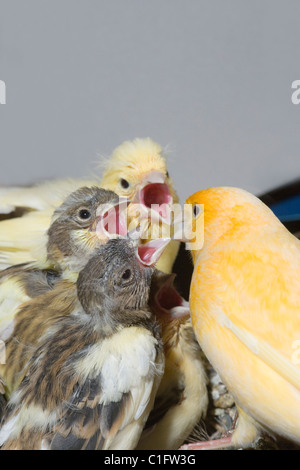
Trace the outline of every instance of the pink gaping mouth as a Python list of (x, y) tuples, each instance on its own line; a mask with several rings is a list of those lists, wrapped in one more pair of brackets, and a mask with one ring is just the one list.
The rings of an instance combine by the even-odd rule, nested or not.
[(151, 240), (144, 244), (140, 244), (137, 246), (136, 255), (140, 262), (145, 266), (153, 266), (156, 264), (170, 240), (169, 238), (160, 238), (155, 240)]
[(150, 183), (140, 189), (139, 196), (139, 202), (147, 208), (156, 211), (160, 217), (164, 219), (169, 220), (170, 214), (170, 205), (174, 201), (170, 193), (168, 185), (165, 183)]
[(113, 238), (117, 235), (126, 236), (128, 231), (127, 226), (127, 222), (125, 214), (124, 215), (125, 210), (129, 204), (129, 200), (125, 198), (120, 198), (117, 203), (113, 204), (108, 204), (107, 209), (102, 208), (102, 214), (98, 215), (97, 220), (96, 230), (99, 235), (103, 237), (109, 238)]
[(157, 317), (162, 316), (164, 320), (170, 321), (179, 318), (187, 318), (190, 316), (189, 303), (179, 294), (174, 286), (175, 274), (167, 275), (160, 274), (157, 278), (153, 277), (152, 285), (151, 288), (152, 292), (150, 296), (150, 302), (153, 312)]
[(103, 216), (102, 224), (104, 229), (108, 234), (112, 235), (116, 234), (117, 235), (126, 236), (127, 232), (127, 226), (125, 217), (121, 210), (119, 206), (116, 206), (106, 212)]
[(169, 204), (172, 200), (169, 190), (168, 185), (164, 183), (150, 183), (144, 187), (141, 191), (140, 196), (141, 203), (143, 203), (146, 207), (151, 208), (151, 204), (155, 204), (159, 205), (164, 204)]

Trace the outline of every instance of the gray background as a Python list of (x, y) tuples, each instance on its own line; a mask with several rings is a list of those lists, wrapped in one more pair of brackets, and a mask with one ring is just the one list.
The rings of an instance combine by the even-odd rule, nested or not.
[(24, 184), (49, 178), (69, 176), (87, 176), (96, 169), (99, 155), (107, 155), (124, 140), (147, 136), (170, 148), (169, 167), (181, 199), (204, 187), (220, 185), (232, 185), (242, 187), (257, 194), (300, 176), (299, 138), (300, 107), (291, 103), (291, 83), (300, 77), (300, 4), (298, 0), (69, 0), (0, 0), (0, 78), (7, 83), (7, 105), (0, 105), (0, 184)]

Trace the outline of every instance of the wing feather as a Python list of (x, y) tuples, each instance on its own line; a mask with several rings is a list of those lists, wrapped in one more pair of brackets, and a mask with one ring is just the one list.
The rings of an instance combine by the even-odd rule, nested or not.
[(0, 188), (0, 269), (4, 269), (13, 265), (25, 262), (38, 261), (41, 259), (45, 262), (46, 256), (47, 233), (53, 212), (69, 194), (83, 186), (89, 186), (97, 184), (95, 181), (85, 180), (68, 179), (51, 181), (28, 187)]
[[(23, 448), (21, 439), (24, 434), (24, 422), (29, 429), (31, 438), (35, 443), (39, 441), (40, 448), (61, 449), (134, 449), (152, 407), (163, 369), (163, 357), (157, 341), (148, 329), (134, 327), (126, 328), (108, 338), (91, 344), (91, 339), (84, 332), (81, 338), (82, 326), (77, 324), (72, 332), (72, 319), (69, 317), (62, 320), (64, 328), (51, 332), (51, 340), (44, 339), (45, 343), (40, 345), (25, 378), (11, 400), (11, 410), (4, 420), (4, 429), (10, 429), (5, 435), (4, 449)], [(77, 352), (73, 350), (74, 346), (73, 338), (76, 339)], [(60, 372), (55, 374), (54, 367)], [(146, 368), (146, 356), (149, 362)]]
[(300, 369), (292, 362), (292, 358), (289, 360), (282, 354), (276, 350), (269, 344), (265, 341), (256, 337), (244, 328), (240, 328), (227, 317), (224, 312), (218, 311), (218, 315), (220, 324), (230, 329), (241, 342), (250, 350), (276, 372), (294, 386), (300, 390)]

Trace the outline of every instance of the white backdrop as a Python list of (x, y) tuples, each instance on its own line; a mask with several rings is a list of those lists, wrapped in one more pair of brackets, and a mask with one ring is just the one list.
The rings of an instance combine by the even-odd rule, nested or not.
[(292, 104), (292, 82), (300, 78), (299, 58), (300, 30), (300, 4), (299, 0), (131, 0), (0, 0), (0, 79), (6, 83), (6, 104), (0, 104), (0, 184), (24, 184), (49, 178), (68, 176), (87, 176), (96, 169), (98, 154), (107, 155), (124, 140), (149, 136), (170, 150), (169, 167), (181, 199), (204, 187), (220, 185), (240, 186), (257, 194), (300, 176), (300, 105)]

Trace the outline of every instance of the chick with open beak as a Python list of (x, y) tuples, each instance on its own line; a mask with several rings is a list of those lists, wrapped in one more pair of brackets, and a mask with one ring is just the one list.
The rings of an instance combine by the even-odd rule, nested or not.
[[(45, 330), (26, 365), (28, 373), (12, 396), (4, 416), (0, 433), (0, 446), (5, 450), (128, 450), (134, 449), (153, 405), (155, 395), (164, 367), (164, 358), (158, 325), (149, 308), (148, 299), (153, 269), (148, 263), (157, 259), (147, 256), (146, 266), (142, 264), (143, 258), (136, 258), (136, 250), (131, 241), (123, 238), (112, 239), (98, 250), (79, 274), (77, 283), (62, 292), (58, 289), (51, 299), (44, 297), (41, 306), (49, 320), (46, 326), (39, 315), (40, 328)], [(49, 310), (55, 310), (62, 295), (73, 299), (69, 314), (56, 316)], [(27, 311), (31, 318), (36, 319), (36, 306), (34, 298)]]
[(167, 183), (167, 178), (165, 174), (157, 171), (150, 171), (144, 178), (144, 182), (136, 193), (133, 201), (141, 205), (142, 210), (148, 211), (149, 209), (158, 222), (161, 220), (166, 222), (170, 222), (170, 209), (173, 202), (173, 197), (171, 194), (170, 189)]
[(73, 272), (76, 274), (82, 269), (99, 245), (105, 243), (111, 238), (125, 235), (127, 233), (126, 218), (126, 211), (129, 201), (124, 198), (119, 198), (114, 192), (95, 187), (89, 188), (82, 188), (72, 193), (58, 209), (54, 213), (51, 225), (48, 231), (47, 257), (48, 267), (64, 271), (64, 277)]
[[(67, 291), (77, 280), (79, 273), (99, 248), (112, 238), (122, 237), (126, 231), (126, 225), (125, 210), (128, 204), (124, 199), (120, 200), (114, 192), (95, 187), (84, 187), (72, 193), (54, 213), (51, 225), (48, 231), (47, 259), (41, 259), (37, 262), (14, 266), (0, 273), (0, 340), (6, 345), (6, 360), (4, 364), (0, 364), (0, 375), (5, 385), (6, 399), (10, 396), (11, 392), (15, 389), (22, 377), (22, 369), (30, 350), (42, 333), (42, 329), (36, 327), (35, 320), (28, 322), (27, 312), (20, 307), (31, 300), (53, 292), (58, 284)], [(55, 307), (61, 315), (68, 311), (68, 297), (64, 296), (65, 301)], [(112, 224), (116, 215), (118, 221)]]
[[(179, 200), (168, 171), (165, 155), (161, 146), (148, 137), (125, 142), (116, 148), (107, 164), (100, 184), (105, 188), (115, 191), (119, 195), (130, 199), (132, 203), (128, 209), (130, 227), (133, 228), (139, 224), (141, 219), (149, 221), (145, 225), (143, 243), (153, 239), (169, 237), (169, 225), (172, 214), (173, 206), (177, 204)], [(170, 274), (179, 249), (179, 242), (173, 239), (168, 245), (163, 254), (158, 261), (157, 268)]]

